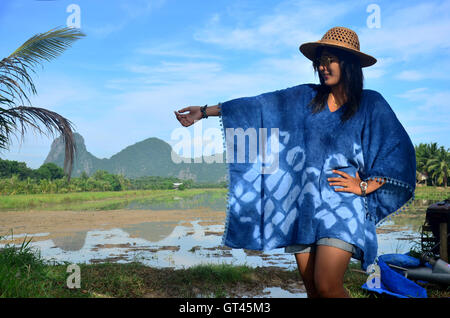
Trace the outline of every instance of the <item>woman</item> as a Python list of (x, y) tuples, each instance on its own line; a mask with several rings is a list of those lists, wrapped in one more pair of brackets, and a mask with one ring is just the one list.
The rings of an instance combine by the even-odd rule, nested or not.
[[(220, 116), (223, 127), (227, 132), (227, 152), (233, 152), (233, 158), (227, 158), (229, 175), (227, 218), (223, 243), (229, 247), (263, 250), (285, 247), (285, 251), (294, 254), (309, 297), (350, 297), (343, 285), (344, 274), (352, 257), (360, 260), (363, 270), (376, 261), (377, 245), (375, 226), (392, 213), (398, 211), (406, 202), (414, 199), (415, 175), (415, 150), (408, 135), (383, 97), (375, 91), (364, 89), (362, 68), (376, 64), (376, 59), (360, 51), (358, 35), (348, 28), (336, 27), (329, 30), (320, 41), (306, 43), (300, 46), (300, 51), (313, 62), (314, 71), (319, 73), (320, 85), (305, 84), (252, 97), (239, 98), (209, 107), (190, 106), (174, 113), (183, 126), (190, 126), (197, 120), (211, 116)], [(229, 129), (236, 132), (238, 128), (276, 129), (281, 137), (276, 148), (270, 145), (259, 153), (258, 162), (250, 162), (247, 155), (244, 163), (234, 163), (234, 154), (239, 145), (234, 145), (234, 136), (228, 138)], [(261, 160), (268, 152), (278, 155), (279, 165), (275, 173), (265, 174)], [(258, 140), (266, 140), (259, 129)]]

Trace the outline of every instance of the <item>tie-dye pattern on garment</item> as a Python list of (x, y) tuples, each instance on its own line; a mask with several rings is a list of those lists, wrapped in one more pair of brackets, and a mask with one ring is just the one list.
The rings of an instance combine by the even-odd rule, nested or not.
[[(356, 246), (357, 252), (354, 257), (361, 260), (363, 270), (375, 261), (377, 254), (376, 226), (392, 213), (396, 213), (414, 199), (415, 179), (415, 152), (411, 140), (389, 105), (378, 92), (364, 89), (360, 107), (354, 116), (346, 122), (341, 122), (341, 115), (345, 111), (346, 103), (333, 113), (327, 107), (321, 112), (313, 114), (308, 104), (314, 96), (318, 85), (305, 84), (293, 87), (252, 97), (239, 98), (222, 103), (220, 118), (227, 157), (228, 175), (227, 215), (223, 243), (230, 247), (257, 250), (269, 250), (296, 244), (311, 244), (324, 237), (338, 238)], [(363, 180), (383, 178), (388, 182), (365, 198), (349, 192), (337, 192), (328, 184), (327, 177), (340, 177), (331, 170), (339, 170), (354, 176), (357, 171)]]

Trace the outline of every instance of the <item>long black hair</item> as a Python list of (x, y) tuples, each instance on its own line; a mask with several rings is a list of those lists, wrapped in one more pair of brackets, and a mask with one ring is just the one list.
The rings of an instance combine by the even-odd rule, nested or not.
[[(362, 96), (364, 82), (364, 78), (361, 65), (359, 59), (352, 54), (344, 50), (332, 47), (326, 47), (328, 51), (338, 57), (340, 66), (341, 74), (340, 82), (342, 82), (344, 91), (347, 98), (346, 107), (341, 119), (344, 122), (349, 119), (358, 111)], [(315, 60), (313, 64), (314, 71), (319, 75), (320, 82), (320, 86), (317, 86), (317, 95), (311, 100), (310, 105), (313, 113), (321, 112), (327, 105), (328, 94), (331, 92), (331, 88), (325, 84), (322, 76), (319, 71), (320, 64), (316, 61), (320, 57), (325, 47), (321, 46), (316, 49), (315, 56)]]

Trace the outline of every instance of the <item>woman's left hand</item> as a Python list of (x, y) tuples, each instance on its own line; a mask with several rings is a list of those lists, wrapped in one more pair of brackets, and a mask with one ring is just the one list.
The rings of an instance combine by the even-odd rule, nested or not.
[(359, 195), (363, 194), (362, 193), (360, 186), (361, 179), (360, 178), (358, 172), (356, 172), (356, 177), (353, 177), (346, 173), (338, 170), (332, 170), (332, 172), (341, 176), (343, 177), (333, 178), (328, 178), (329, 184), (331, 186), (339, 186), (343, 188), (335, 188), (334, 190), (337, 192), (348, 192), (353, 193)]

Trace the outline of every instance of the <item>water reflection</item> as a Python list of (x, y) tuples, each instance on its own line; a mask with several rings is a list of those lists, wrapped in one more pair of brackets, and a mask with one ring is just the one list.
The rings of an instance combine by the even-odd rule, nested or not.
[[(294, 270), (296, 266), (293, 256), (289, 254), (285, 254), (283, 248), (267, 252), (258, 252), (239, 249), (231, 249), (220, 245), (224, 228), (224, 220), (220, 218), (214, 218), (199, 210), (198, 217), (193, 220), (161, 221), (154, 221), (142, 222), (138, 224), (126, 225), (107, 230), (100, 230), (96, 229), (63, 233), (34, 234), (32, 245), (40, 249), (41, 254), (44, 258), (77, 263), (92, 263), (101, 261), (128, 262), (137, 260), (149, 266), (183, 268), (205, 263), (216, 263), (245, 264), (251, 266), (276, 266)], [(379, 246), (379, 254), (408, 252), (420, 238), (420, 228), (425, 219), (425, 212), (427, 208), (434, 201), (417, 200), (407, 211), (395, 216), (377, 229)], [(167, 211), (181, 206), (185, 209), (196, 207), (208, 208), (209, 212), (222, 211), (226, 208), (223, 197), (219, 197), (213, 193), (206, 193), (194, 197), (190, 200), (181, 198), (173, 203), (163, 203), (150, 200), (138, 200), (126, 203), (128, 208), (152, 209), (165, 207), (164, 216), (171, 214)]]
[(429, 206), (440, 201), (438, 200), (415, 200), (407, 209), (407, 210), (396, 215), (391, 216), (390, 220), (386, 221), (377, 229), (379, 250), (379, 254), (400, 253), (408, 253), (411, 249), (420, 247), (421, 233), (421, 228), (425, 221), (426, 211)]
[(157, 242), (162, 240), (167, 237), (172, 233), (179, 222), (147, 222), (139, 224), (125, 227), (121, 228), (133, 237), (139, 237), (146, 240), (150, 242)]
[(252, 296), (252, 298), (307, 298), (307, 295), (304, 291), (300, 290), (296, 291), (298, 292), (291, 292), (283, 289), (279, 287), (269, 287), (264, 289), (263, 294), (260, 296)]
[(71, 232), (65, 233), (58, 237), (53, 238), (52, 240), (54, 244), (54, 247), (60, 248), (61, 250), (68, 251), (78, 251), (82, 249), (82, 248), (85, 244), (86, 237), (88, 232), (86, 231), (82, 231), (78, 232)]

